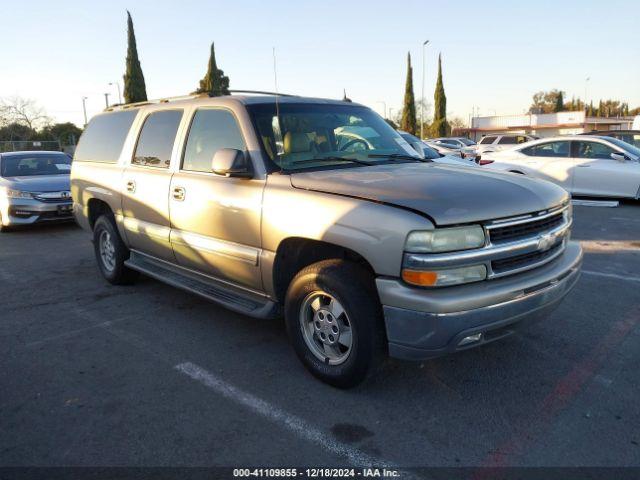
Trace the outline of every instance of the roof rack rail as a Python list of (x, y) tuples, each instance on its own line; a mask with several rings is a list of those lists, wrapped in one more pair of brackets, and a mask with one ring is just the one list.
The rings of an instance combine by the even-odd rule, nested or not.
[(106, 111), (113, 111), (119, 109), (126, 109), (138, 107), (146, 105), (164, 103), (168, 103), (172, 101), (184, 100), (189, 99), (196, 98), (202, 96), (202, 94), (189, 94), (180, 96), (166, 97), (158, 99), (149, 100), (126, 104), (117, 104), (111, 105), (103, 110)]
[(287, 97), (297, 97), (298, 95), (291, 94), (287, 94), (275, 92), (266, 91), (250, 90), (229, 90), (230, 94), (239, 93), (249, 94), (264, 95), (269, 95)]

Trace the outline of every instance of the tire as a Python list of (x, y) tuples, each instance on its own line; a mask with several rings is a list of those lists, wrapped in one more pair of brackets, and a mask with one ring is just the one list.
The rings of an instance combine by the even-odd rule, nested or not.
[(130, 257), (130, 252), (122, 240), (117, 230), (113, 217), (105, 215), (101, 215), (96, 221), (94, 227), (94, 250), (99, 269), (106, 280), (112, 284), (117, 285), (126, 285), (134, 283), (138, 277), (139, 273), (126, 267), (124, 263)]
[(325, 260), (308, 266), (296, 275), (289, 286), (285, 300), (285, 321), (288, 335), (299, 358), (309, 371), (320, 380), (338, 388), (350, 388), (356, 386), (378, 370), (386, 356), (386, 341), (382, 311), (373, 280), (370, 274), (357, 264), (342, 260)]

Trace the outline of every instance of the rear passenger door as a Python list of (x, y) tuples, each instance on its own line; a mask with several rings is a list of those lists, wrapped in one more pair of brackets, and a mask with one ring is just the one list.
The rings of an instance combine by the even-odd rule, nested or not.
[(175, 260), (170, 242), (169, 191), (172, 173), (169, 168), (174, 151), (176, 137), (183, 114), (183, 110), (163, 110), (150, 113), (145, 119), (139, 134), (131, 161), (123, 172), (123, 224), (130, 248), (170, 262)]
[(261, 247), (260, 225), (262, 197), (264, 186), (264, 180), (221, 176), (213, 173), (211, 167), (215, 152), (223, 148), (231, 148), (247, 152), (245, 139), (235, 116), (231, 111), (223, 108), (198, 108), (192, 118), (179, 170), (175, 173), (171, 181), (170, 210), (172, 228), (171, 240), (177, 261), (181, 266), (255, 290), (262, 290), (259, 262)]

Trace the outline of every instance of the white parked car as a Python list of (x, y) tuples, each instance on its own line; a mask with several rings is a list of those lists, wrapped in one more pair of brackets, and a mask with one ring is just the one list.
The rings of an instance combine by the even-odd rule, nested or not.
[(398, 132), (403, 139), (415, 150), (423, 156), (423, 158), (429, 159), (437, 163), (447, 164), (461, 166), (477, 166), (477, 164), (471, 160), (463, 160), (460, 156), (453, 154), (447, 154), (438, 150), (432, 145), (407, 132), (398, 130)]
[(482, 138), (475, 147), (467, 147), (462, 152), (466, 155), (474, 153), (482, 158), (483, 154), (493, 152), (511, 149), (521, 144), (537, 139), (535, 136), (523, 134), (501, 134), (497, 135), (487, 135)]
[(425, 142), (440, 153), (447, 154), (451, 154), (461, 156), (462, 149), (475, 147), (476, 143), (473, 141), (464, 137), (443, 137), (441, 138), (437, 138), (425, 140)]
[(626, 198), (640, 198), (640, 149), (616, 138), (580, 135), (580, 136), (546, 138), (527, 143), (511, 150), (491, 153), (483, 155), (482, 162), (489, 168), (523, 174), (551, 181), (561, 186), (574, 195)]

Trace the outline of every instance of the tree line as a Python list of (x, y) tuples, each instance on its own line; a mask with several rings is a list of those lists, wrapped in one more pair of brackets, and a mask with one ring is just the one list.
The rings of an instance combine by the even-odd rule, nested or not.
[(565, 101), (566, 95), (564, 91), (556, 89), (548, 91), (542, 91), (538, 92), (533, 95), (532, 103), (529, 109), (529, 113), (554, 113), (562, 111), (586, 111), (588, 116), (601, 117), (611, 117), (632, 116), (640, 114), (640, 107), (630, 109), (628, 103), (612, 99), (599, 100), (596, 106), (591, 100), (586, 107), (584, 101), (579, 98), (574, 97), (569, 101)]

